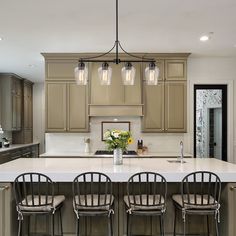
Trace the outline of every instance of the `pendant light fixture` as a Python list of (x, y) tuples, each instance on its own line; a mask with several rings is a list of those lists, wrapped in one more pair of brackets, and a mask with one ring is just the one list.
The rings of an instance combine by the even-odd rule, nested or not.
[[(116, 39), (114, 44), (112, 48), (108, 52), (91, 57), (81, 58), (80, 57), (78, 65), (75, 69), (75, 78), (78, 85), (86, 85), (88, 80), (88, 69), (85, 63), (93, 62), (97, 63), (101, 63), (101, 67), (98, 68), (98, 73), (101, 85), (110, 85), (112, 77), (112, 69), (109, 63), (113, 63), (117, 64), (124, 63), (124, 67), (122, 67), (121, 72), (122, 79), (124, 85), (134, 85), (135, 79), (135, 74), (136, 70), (132, 63), (149, 63), (145, 70), (145, 76), (147, 85), (157, 85), (158, 82), (159, 70), (155, 63), (155, 60), (151, 58), (141, 57), (127, 52), (122, 46), (119, 40), (118, 35), (118, 0), (116, 0)], [(115, 49), (115, 54), (114, 59), (108, 59), (106, 60), (102, 59), (98, 59), (107, 55), (113, 51)], [(129, 59), (125, 60), (119, 58), (119, 50), (126, 54)]]

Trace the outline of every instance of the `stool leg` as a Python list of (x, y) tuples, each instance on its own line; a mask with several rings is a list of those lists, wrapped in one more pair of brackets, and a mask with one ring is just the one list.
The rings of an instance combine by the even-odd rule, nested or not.
[(160, 235), (162, 236), (163, 234), (163, 230), (162, 219), (162, 215), (159, 216), (160, 224)]
[(186, 215), (184, 219), (183, 217), (183, 235), (186, 236)]
[(130, 218), (129, 220), (130, 217), (128, 212), (126, 215), (127, 216), (127, 220), (126, 231), (127, 236), (129, 236), (129, 224)]
[(79, 236), (79, 219), (77, 219), (77, 236)]
[(21, 236), (22, 226), (22, 221), (20, 218), (18, 221), (18, 236)]
[(110, 231), (110, 233), (109, 231), (110, 235), (111, 236), (113, 236), (113, 225), (112, 214), (110, 214), (109, 219), (109, 223), (110, 227), (109, 225)]
[(61, 207), (59, 210), (60, 222), (61, 236), (63, 236), (63, 229), (62, 220)]
[(51, 226), (52, 228), (51, 227), (52, 232), (51, 235), (54, 236), (54, 214), (52, 214), (51, 219)]
[(28, 217), (28, 221), (27, 232), (28, 236), (30, 236), (30, 214)]
[(218, 220), (216, 215), (215, 219), (215, 223), (216, 231), (216, 236), (219, 236), (218, 224)]
[(164, 214), (161, 215), (162, 227), (162, 236), (166, 235), (165, 234), (165, 230), (164, 219)]
[(209, 216), (207, 214), (207, 235), (210, 236), (209, 222)]
[(177, 210), (175, 206), (174, 220), (174, 236), (176, 236), (176, 222)]

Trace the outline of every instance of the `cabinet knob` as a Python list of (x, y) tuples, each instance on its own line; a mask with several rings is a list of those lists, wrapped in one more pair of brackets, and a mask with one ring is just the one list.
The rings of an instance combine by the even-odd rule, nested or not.
[(0, 190), (5, 191), (3, 190), (8, 190), (9, 188), (9, 186), (0, 186)]
[(230, 190), (232, 191), (236, 190), (236, 186), (230, 186)]

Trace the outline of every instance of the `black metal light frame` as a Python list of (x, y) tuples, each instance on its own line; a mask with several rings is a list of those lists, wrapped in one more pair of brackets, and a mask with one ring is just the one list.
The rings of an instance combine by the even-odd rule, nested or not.
[[(114, 44), (112, 48), (108, 51), (102, 54), (98, 54), (100, 55), (90, 57), (82, 58), (79, 59), (79, 63), (78, 67), (84, 67), (86, 62), (102, 62), (107, 64), (109, 62), (117, 64), (122, 63), (126, 63), (129, 65), (131, 65), (131, 63), (139, 63), (137, 62), (149, 63), (150, 68), (151, 68), (155, 67), (155, 63), (156, 61), (152, 58), (140, 57), (127, 52), (122, 46), (119, 40), (118, 35), (119, 37), (118, 26), (118, 0), (116, 0), (116, 39)], [(119, 49), (129, 56), (137, 59), (125, 60), (121, 60), (119, 57)], [(112, 52), (115, 48), (115, 58), (113, 59), (105, 59), (107, 60), (96, 59), (105, 56)]]

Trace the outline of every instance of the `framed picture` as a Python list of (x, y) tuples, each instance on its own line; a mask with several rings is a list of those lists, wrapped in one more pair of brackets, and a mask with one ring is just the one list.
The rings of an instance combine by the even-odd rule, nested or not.
[(111, 130), (115, 129), (119, 130), (130, 131), (130, 122), (128, 121), (102, 121), (101, 124), (101, 140), (105, 142), (104, 135), (107, 130)]

